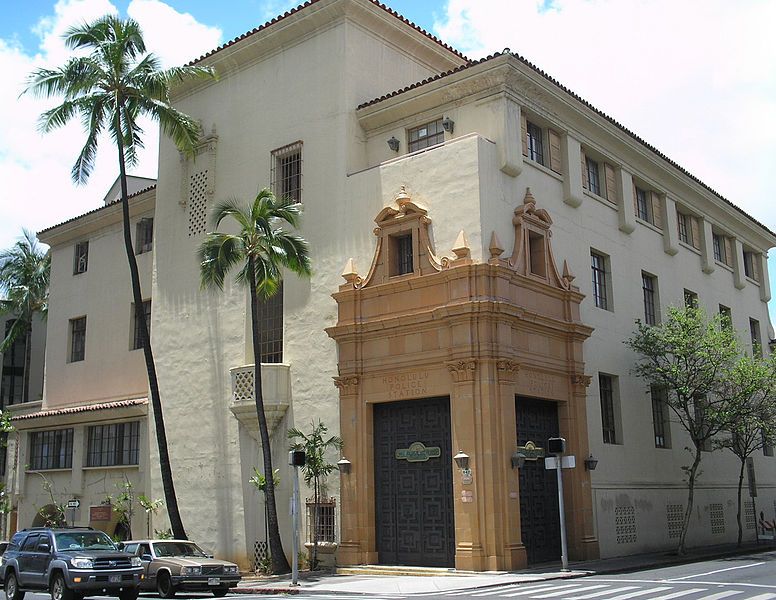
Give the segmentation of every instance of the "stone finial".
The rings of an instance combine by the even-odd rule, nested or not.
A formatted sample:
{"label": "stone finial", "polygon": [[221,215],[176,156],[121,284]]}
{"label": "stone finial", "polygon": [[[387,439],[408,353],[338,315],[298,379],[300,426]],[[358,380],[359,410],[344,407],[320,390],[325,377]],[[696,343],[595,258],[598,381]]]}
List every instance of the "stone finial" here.
{"label": "stone finial", "polygon": [[575,276],[568,265],[567,261],[565,259],[564,262],[563,269],[563,273],[562,278],[571,284],[575,278]]}
{"label": "stone finial", "polygon": [[359,276],[356,271],[355,263],[353,258],[349,258],[343,270],[341,275],[347,283],[355,283]]}
{"label": "stone finial", "polygon": [[452,250],[458,259],[469,258],[470,254],[470,249],[467,238],[465,234],[464,230],[461,230],[458,235],[454,246]]}
{"label": "stone finial", "polygon": [[411,197],[407,194],[405,185],[401,185],[400,192],[396,195],[395,200],[401,209],[407,204],[407,203],[411,201]]}
{"label": "stone finial", "polygon": [[493,231],[491,237],[489,248],[490,255],[492,259],[498,259],[504,251],[503,245],[501,243],[495,231]]}
{"label": "stone finial", "polygon": [[532,194],[530,187],[526,187],[526,193],[525,195],[523,204],[527,205],[530,204],[535,204],[536,202],[534,197]]}

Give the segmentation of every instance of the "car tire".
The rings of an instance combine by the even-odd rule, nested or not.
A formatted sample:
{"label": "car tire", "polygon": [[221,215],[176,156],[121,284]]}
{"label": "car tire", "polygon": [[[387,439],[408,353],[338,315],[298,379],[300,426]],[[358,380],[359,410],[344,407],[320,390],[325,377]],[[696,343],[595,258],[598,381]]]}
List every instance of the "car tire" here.
{"label": "car tire", "polygon": [[52,600],[74,600],[75,593],[67,587],[67,584],[64,575],[58,572],[53,575],[50,584],[50,592]]}
{"label": "car tire", "polygon": [[162,598],[169,599],[174,597],[177,591],[168,572],[161,572],[157,574],[157,593]]}
{"label": "car tire", "polygon": [[139,589],[134,589],[130,590],[121,591],[118,596],[120,600],[137,600],[139,593]]}
{"label": "car tire", "polygon": [[6,577],[4,587],[7,600],[23,600],[25,593],[24,591],[20,591],[17,578],[15,572],[10,571]]}
{"label": "car tire", "polygon": [[229,592],[229,588],[217,588],[212,590],[212,592],[213,596],[218,598],[223,597]]}

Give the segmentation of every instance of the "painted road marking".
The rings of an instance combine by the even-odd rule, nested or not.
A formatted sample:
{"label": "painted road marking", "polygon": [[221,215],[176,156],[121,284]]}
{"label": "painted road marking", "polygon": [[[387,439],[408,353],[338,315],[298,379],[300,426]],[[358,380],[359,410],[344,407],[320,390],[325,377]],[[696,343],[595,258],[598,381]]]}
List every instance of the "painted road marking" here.
{"label": "painted road marking", "polygon": [[763,562],[760,562],[721,569],[711,571],[682,577],[665,579],[668,581],[679,581],[699,577],[720,573],[729,571],[736,570],[753,567],[760,566],[767,563]]}
{"label": "painted road marking", "polygon": [[736,595],[743,593],[743,591],[728,590],[730,591],[725,591],[713,594],[708,596],[704,596],[702,600],[722,600],[723,598],[727,598],[731,596]]}
{"label": "painted road marking", "polygon": [[[566,596],[568,590],[561,590],[561,591],[549,593],[541,595],[533,596],[533,598],[550,598],[560,596]],[[607,585],[599,585],[595,586],[586,586],[581,589],[577,589],[573,590],[574,598],[579,598],[575,595],[579,592],[600,588],[610,587]]]}
{"label": "painted road marking", "polygon": [[659,587],[622,594],[611,598],[608,600],[627,600],[631,598],[648,595],[648,594],[670,590],[673,589],[670,587],[663,586]]}
{"label": "painted road marking", "polygon": [[619,593],[630,590],[638,589],[638,586],[625,586],[623,587],[618,587],[608,590],[604,590],[581,596],[575,596],[575,600],[585,600],[597,598],[608,595],[612,594]]}
{"label": "painted road marking", "polygon": [[689,588],[691,589],[684,590],[663,595],[652,598],[649,600],[672,600],[672,599],[691,594],[706,591],[706,588]]}

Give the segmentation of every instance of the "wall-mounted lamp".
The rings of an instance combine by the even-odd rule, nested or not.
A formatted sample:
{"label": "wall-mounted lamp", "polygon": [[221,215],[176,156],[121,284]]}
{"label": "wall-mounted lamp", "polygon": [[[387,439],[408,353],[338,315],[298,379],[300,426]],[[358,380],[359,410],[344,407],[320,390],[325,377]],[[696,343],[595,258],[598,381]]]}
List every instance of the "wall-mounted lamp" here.
{"label": "wall-mounted lamp", "polygon": [[454,127],[454,121],[448,117],[445,117],[442,121],[441,125],[445,131],[451,134],[453,133]]}
{"label": "wall-mounted lamp", "polygon": [[524,455],[516,451],[516,452],[512,454],[511,459],[511,465],[513,469],[519,469],[523,468],[526,459]]}
{"label": "wall-mounted lamp", "polygon": [[453,458],[458,468],[462,470],[469,468],[469,461],[470,457],[461,450],[460,449],[456,455]]}
{"label": "wall-mounted lamp", "polygon": [[599,461],[597,458],[596,458],[591,454],[589,457],[584,460],[584,462],[586,470],[591,471],[595,470]]}
{"label": "wall-mounted lamp", "polygon": [[351,469],[352,463],[343,456],[337,463],[337,466],[340,472],[346,474],[350,473]]}
{"label": "wall-mounted lamp", "polygon": [[392,136],[387,142],[390,149],[395,152],[398,152],[400,144],[400,141],[394,136]]}

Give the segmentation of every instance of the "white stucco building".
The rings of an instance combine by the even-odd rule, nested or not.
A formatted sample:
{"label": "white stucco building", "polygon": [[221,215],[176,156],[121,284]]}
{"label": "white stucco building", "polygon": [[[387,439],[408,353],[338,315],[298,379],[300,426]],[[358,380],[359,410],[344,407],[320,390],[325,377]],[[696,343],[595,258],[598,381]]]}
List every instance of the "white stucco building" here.
{"label": "white stucco building", "polygon": [[[372,0],[314,0],[197,60],[218,70],[219,81],[189,83],[176,91],[176,106],[201,121],[206,134],[196,158],[184,161],[168,139],[161,142],[158,184],[131,197],[144,296],[151,300],[151,330],[180,509],[189,534],[206,548],[248,567],[264,534],[262,501],[247,481],[260,461],[252,396],[250,317],[245,290],[229,283],[223,293],[200,291],[196,251],[209,227],[208,216],[216,200],[234,196],[248,200],[267,184],[304,202],[302,234],[309,242],[315,271],[310,280],[286,279],[281,301],[264,308],[263,377],[273,436],[271,452],[280,471],[281,529],[289,539],[287,430],[320,419],[343,436],[352,471],[329,479],[329,493],[336,499],[338,563],[394,563],[505,570],[557,557],[552,485],[534,463],[515,470],[509,461],[517,446],[562,433],[578,461],[566,488],[572,559],[642,552],[672,546],[687,492],[682,481],[686,436],[643,382],[629,375],[635,358],[623,344],[637,319],[659,322],[668,307],[694,298],[711,313],[727,310],[746,347],[769,346],[767,251],[776,244],[775,234],[643,141],[516,54],[497,54],[474,63]],[[108,205],[42,232],[41,239],[52,246],[52,281],[43,401],[17,414],[19,460],[14,474],[19,526],[28,526],[47,498],[36,472],[52,481],[59,498],[81,497],[76,523],[90,523],[89,507],[98,506],[127,477],[147,497],[162,497],[142,355],[134,347],[131,298],[117,203]],[[716,451],[706,454],[688,544],[718,543],[735,539],[736,457]],[[755,456],[759,493],[757,505],[771,519],[776,509],[776,457]],[[471,479],[461,477],[451,458],[459,449],[470,457]],[[425,461],[400,453],[418,441]],[[581,460],[591,454],[600,461],[597,470],[587,472]],[[78,271],[83,243],[88,242],[88,268]],[[166,527],[163,514],[152,525]]]}

